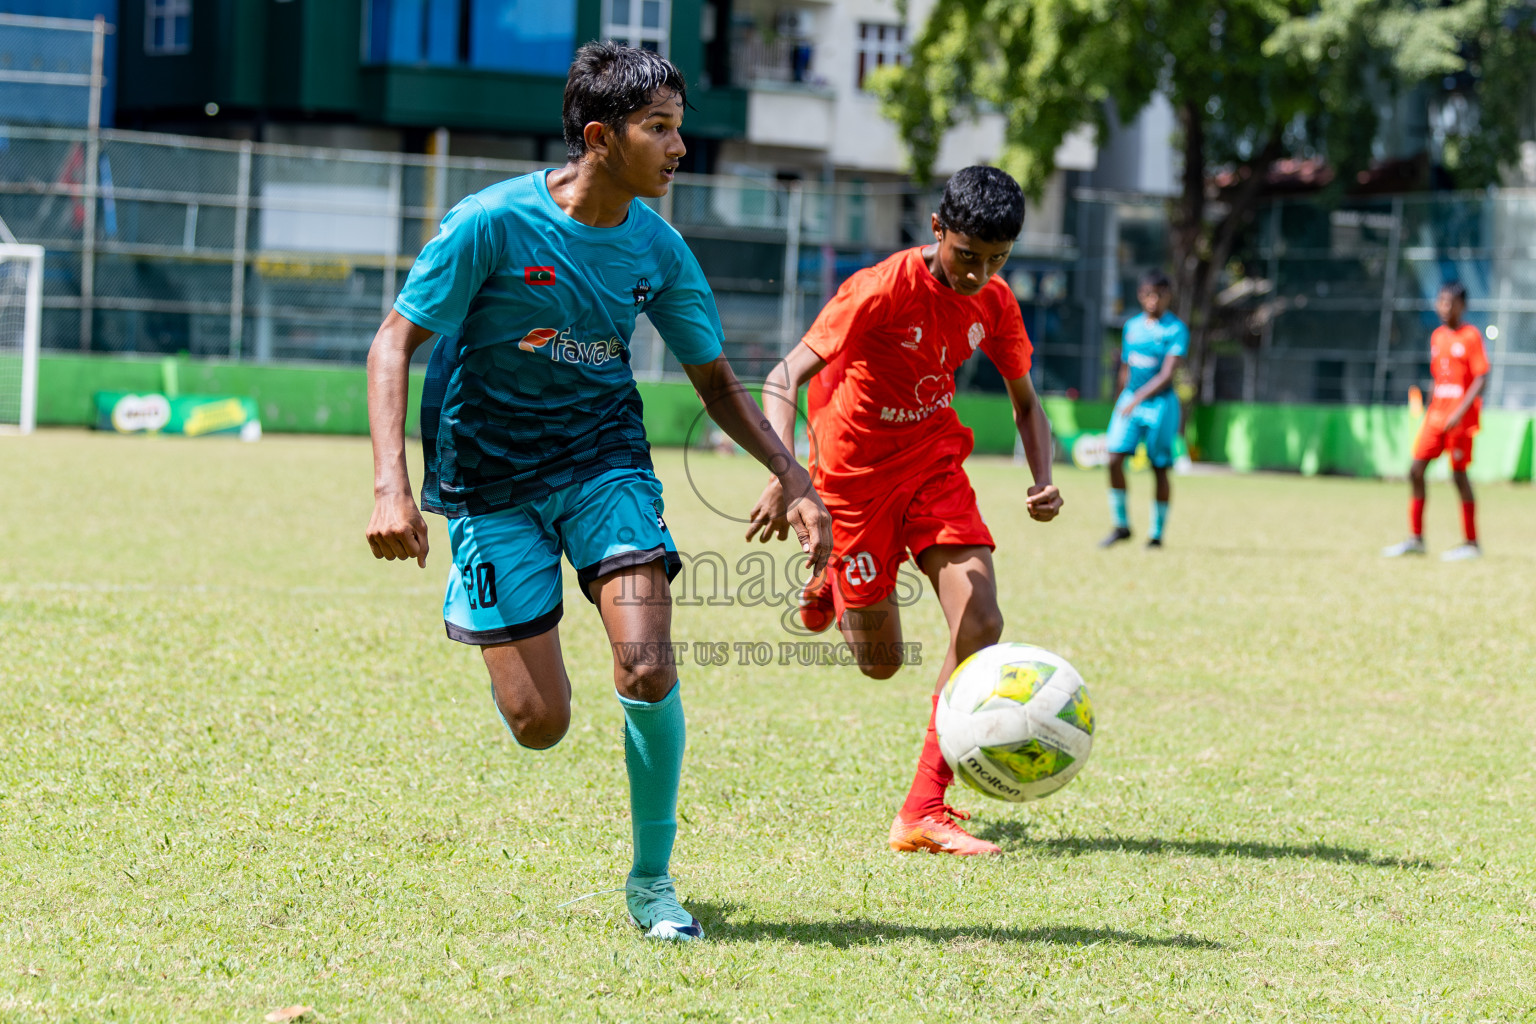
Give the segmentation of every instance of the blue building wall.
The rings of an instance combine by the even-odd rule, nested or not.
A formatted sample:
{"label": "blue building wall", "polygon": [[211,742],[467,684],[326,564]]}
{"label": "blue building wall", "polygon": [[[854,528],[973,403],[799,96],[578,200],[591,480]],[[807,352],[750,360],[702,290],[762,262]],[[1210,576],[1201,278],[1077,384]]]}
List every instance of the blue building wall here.
{"label": "blue building wall", "polygon": [[[564,76],[574,52],[576,38],[577,0],[470,0],[467,25],[460,24],[461,6],[459,0],[369,0],[367,8],[368,64],[463,66],[491,70]],[[463,36],[465,28],[469,41],[466,49]]]}
{"label": "blue building wall", "polygon": [[[91,67],[92,35],[86,32],[0,25],[0,69],[31,70],[89,74]],[[38,124],[67,127],[86,127],[89,110],[87,87],[0,82],[0,124]],[[118,0],[0,0],[0,13],[89,21],[100,15],[114,28],[118,21]],[[117,49],[119,42],[115,35],[107,36],[103,61],[105,80],[101,105],[101,125],[111,127],[116,100]]]}

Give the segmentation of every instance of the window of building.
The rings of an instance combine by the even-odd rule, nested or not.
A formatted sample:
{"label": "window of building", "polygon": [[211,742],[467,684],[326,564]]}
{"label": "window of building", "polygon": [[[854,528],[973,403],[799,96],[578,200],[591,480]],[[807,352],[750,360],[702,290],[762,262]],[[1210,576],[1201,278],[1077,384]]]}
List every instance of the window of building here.
{"label": "window of building", "polygon": [[565,76],[575,50],[576,0],[473,0],[467,27],[468,44],[467,56],[470,66],[508,71]]}
{"label": "window of building", "polygon": [[564,76],[575,49],[576,0],[370,0],[365,7],[364,58],[367,63],[388,64],[467,65],[480,68]]}
{"label": "window of building", "polygon": [[151,55],[175,55],[189,53],[190,46],[191,0],[146,0],[145,27],[145,53]]}
{"label": "window of building", "polygon": [[649,50],[667,57],[669,49],[670,0],[603,0],[603,38],[617,43]]}
{"label": "window of building", "polygon": [[862,22],[859,26],[857,53],[857,86],[861,89],[865,87],[866,76],[877,68],[887,65],[904,65],[907,60],[904,25]]}

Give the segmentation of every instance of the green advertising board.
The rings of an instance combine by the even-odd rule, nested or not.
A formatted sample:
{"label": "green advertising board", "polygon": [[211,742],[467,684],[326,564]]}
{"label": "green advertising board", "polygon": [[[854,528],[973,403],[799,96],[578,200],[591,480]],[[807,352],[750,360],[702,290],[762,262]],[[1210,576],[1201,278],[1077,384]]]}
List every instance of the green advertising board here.
{"label": "green advertising board", "polygon": [[191,437],[225,435],[236,435],[242,440],[253,441],[261,438],[261,425],[256,402],[249,397],[212,395],[182,395],[173,397],[157,392],[100,391],[94,395],[96,429],[128,434],[177,434]]}

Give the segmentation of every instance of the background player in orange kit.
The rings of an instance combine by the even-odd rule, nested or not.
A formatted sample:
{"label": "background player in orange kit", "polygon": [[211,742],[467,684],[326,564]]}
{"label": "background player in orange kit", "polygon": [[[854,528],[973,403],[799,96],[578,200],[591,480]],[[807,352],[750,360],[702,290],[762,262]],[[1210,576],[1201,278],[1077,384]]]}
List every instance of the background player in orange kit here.
{"label": "background player in orange kit", "polygon": [[1383,551],[1387,557],[1426,553],[1423,538],[1423,513],[1426,495],[1425,474],[1428,463],[1448,451],[1451,457],[1453,478],[1461,499],[1465,542],[1441,555],[1444,560],[1453,561],[1477,558],[1481,553],[1475,525],[1475,499],[1467,472],[1472,460],[1473,439],[1479,427],[1482,394],[1489,368],[1480,330],[1461,321],[1466,307],[1466,288],[1459,283],[1448,283],[1438,291],[1435,310],[1443,322],[1431,335],[1431,367],[1434,383],[1431,402],[1415,443],[1411,468],[1410,538]]}
{"label": "background player in orange kit", "polygon": [[[974,439],[952,409],[956,370],[979,346],[1004,376],[1034,482],[1021,502],[1033,520],[1054,519],[1063,502],[1051,478],[1051,432],[1028,375],[1032,352],[1017,301],[996,273],[1006,262],[1024,221],[1024,198],[1015,180],[994,167],[968,167],[950,179],[932,225],[936,243],[901,252],[850,277],[821,312],[802,342],[769,373],[763,394],[765,411],[778,435],[792,446],[798,388],[808,382],[814,484],[832,516],[834,551],[825,580],[812,580],[799,609],[804,625],[819,632],[837,620],[863,674],[888,679],[902,665],[900,613],[895,596],[896,574],[910,552],[936,588],[951,638],[935,692],[942,687],[959,661],[999,640],[1002,628],[992,558],[994,543],[962,466]],[[890,845],[897,850],[965,854],[998,853],[998,846],[966,834],[943,797],[954,777],[939,751],[931,712],[915,781],[891,828]],[[786,536],[781,485],[771,480],[754,510],[747,537]]]}

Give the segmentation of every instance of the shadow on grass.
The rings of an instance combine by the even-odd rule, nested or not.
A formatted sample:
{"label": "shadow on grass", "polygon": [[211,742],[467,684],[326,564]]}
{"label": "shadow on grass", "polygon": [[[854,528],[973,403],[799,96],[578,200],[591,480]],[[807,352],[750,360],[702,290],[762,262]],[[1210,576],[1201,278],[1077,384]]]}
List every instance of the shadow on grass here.
{"label": "shadow on grass", "polygon": [[1407,859],[1373,855],[1370,851],[1321,843],[1293,844],[1232,841],[1144,838],[1110,835],[1031,840],[1027,823],[1015,821],[992,822],[973,830],[977,836],[1013,849],[1027,849],[1047,855],[1074,856],[1102,852],[1121,852],[1147,855],[1166,854],[1216,858],[1239,857],[1267,860],[1315,860],[1392,869],[1432,870],[1437,866],[1433,862],[1416,858]]}
{"label": "shadow on grass", "polygon": [[845,948],[914,939],[943,944],[960,938],[1004,943],[1039,943],[1086,947],[1105,943],[1141,947],[1177,947],[1208,950],[1223,949],[1220,943],[1185,934],[1158,936],[1106,928],[1060,925],[1025,928],[978,926],[921,926],[851,917],[833,920],[794,922],[731,919],[743,909],[739,903],[689,900],[688,906],[699,920],[710,942],[742,942],[785,941],[803,945],[823,945]]}

